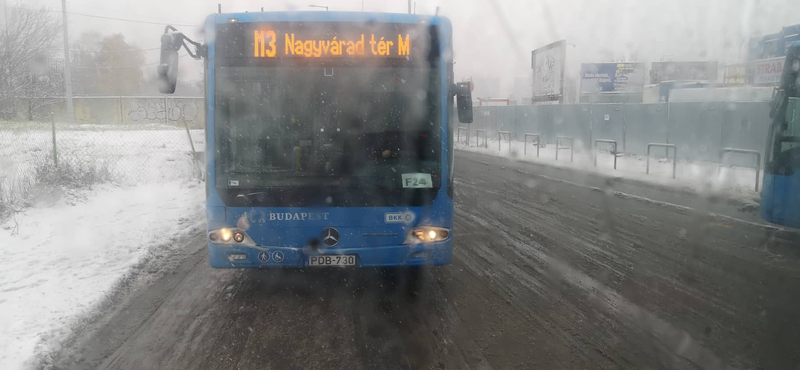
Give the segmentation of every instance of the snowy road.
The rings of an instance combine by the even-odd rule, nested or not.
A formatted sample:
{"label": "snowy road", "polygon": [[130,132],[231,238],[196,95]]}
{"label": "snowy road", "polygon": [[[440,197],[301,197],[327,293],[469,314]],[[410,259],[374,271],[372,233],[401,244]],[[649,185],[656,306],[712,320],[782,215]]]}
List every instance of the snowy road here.
{"label": "snowy road", "polygon": [[421,293],[416,300],[405,294],[407,279],[373,270],[245,271],[214,270],[208,267],[202,235],[189,239],[186,260],[148,288],[135,293],[100,320],[92,329],[55,355],[56,368],[147,369],[495,369],[676,368],[680,369],[765,368],[797,368],[800,363],[800,312],[797,308],[796,287],[800,285],[800,239],[796,233],[757,224],[754,212],[737,205],[589,175],[460,151],[456,156],[456,200],[455,251],[453,265],[423,272]]}

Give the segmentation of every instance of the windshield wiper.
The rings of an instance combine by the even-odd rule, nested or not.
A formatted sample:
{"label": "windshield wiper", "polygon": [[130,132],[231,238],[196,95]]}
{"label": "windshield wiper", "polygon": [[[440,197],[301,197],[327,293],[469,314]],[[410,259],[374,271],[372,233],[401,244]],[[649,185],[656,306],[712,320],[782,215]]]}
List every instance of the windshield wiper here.
{"label": "windshield wiper", "polygon": [[247,203],[252,203],[251,198],[251,197],[255,196],[257,201],[263,201],[266,197],[267,193],[264,191],[261,191],[257,192],[241,193],[236,195],[236,199],[240,199],[245,201]]}

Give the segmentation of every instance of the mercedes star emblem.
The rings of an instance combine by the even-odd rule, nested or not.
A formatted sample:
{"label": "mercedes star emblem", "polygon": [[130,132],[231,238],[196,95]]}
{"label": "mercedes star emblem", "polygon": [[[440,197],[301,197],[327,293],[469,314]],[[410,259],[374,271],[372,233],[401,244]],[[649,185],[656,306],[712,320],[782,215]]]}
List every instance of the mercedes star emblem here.
{"label": "mercedes star emblem", "polygon": [[322,233],[322,243],[327,247],[331,247],[335,246],[338,242],[340,237],[339,232],[334,228],[325,228]]}

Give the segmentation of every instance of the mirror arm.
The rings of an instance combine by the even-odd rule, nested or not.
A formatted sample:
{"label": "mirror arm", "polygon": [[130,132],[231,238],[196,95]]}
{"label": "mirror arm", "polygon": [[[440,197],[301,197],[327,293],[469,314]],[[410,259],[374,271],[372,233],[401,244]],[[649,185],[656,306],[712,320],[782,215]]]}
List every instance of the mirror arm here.
{"label": "mirror arm", "polygon": [[[200,43],[192,40],[172,26],[168,24],[165,28],[164,34],[168,34],[170,32],[175,32],[181,40],[177,41],[180,43],[177,48],[183,47],[190,56],[194,59],[199,59],[207,57],[207,46]],[[195,47],[195,52],[192,52],[190,48],[186,44],[187,42]]]}
{"label": "mirror arm", "polygon": [[184,48],[189,55],[191,57],[194,59],[199,59],[199,56],[192,52],[188,46],[187,47],[186,43],[182,43],[183,48]]}
{"label": "mirror arm", "polygon": [[189,42],[189,43],[193,45],[197,48],[201,47],[202,46],[201,44],[190,39],[184,35],[184,40]]}

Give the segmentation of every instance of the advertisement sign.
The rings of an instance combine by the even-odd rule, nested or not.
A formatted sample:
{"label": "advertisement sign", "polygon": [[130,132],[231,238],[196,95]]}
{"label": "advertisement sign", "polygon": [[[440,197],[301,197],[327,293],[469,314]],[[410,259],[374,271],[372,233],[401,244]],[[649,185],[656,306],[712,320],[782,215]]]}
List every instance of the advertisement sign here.
{"label": "advertisement sign", "polygon": [[741,85],[745,84],[762,85],[775,85],[779,84],[785,61],[786,59],[782,57],[759,60],[746,63],[729,65],[725,67],[725,73],[723,83],[730,85]]}
{"label": "advertisement sign", "polygon": [[748,83],[748,64],[734,64],[725,66],[724,70],[723,83],[727,85],[740,85]]}
{"label": "advertisement sign", "polygon": [[758,60],[751,63],[753,80],[753,84],[760,85],[774,85],[779,84],[785,61],[785,58],[780,57],[778,58],[774,58],[762,60]]}
{"label": "advertisement sign", "polygon": [[645,78],[645,68],[644,63],[589,63],[581,65],[581,93],[622,92],[642,92]]}
{"label": "advertisement sign", "polygon": [[563,92],[563,82],[566,48],[566,44],[565,40],[561,40],[532,51],[531,64],[533,71],[533,101],[539,101],[560,100]]}
{"label": "advertisement sign", "polygon": [[658,84],[665,81],[711,81],[713,82],[717,80],[718,63],[716,61],[710,62],[697,61],[695,62],[653,62],[651,66],[650,79],[650,84]]}

